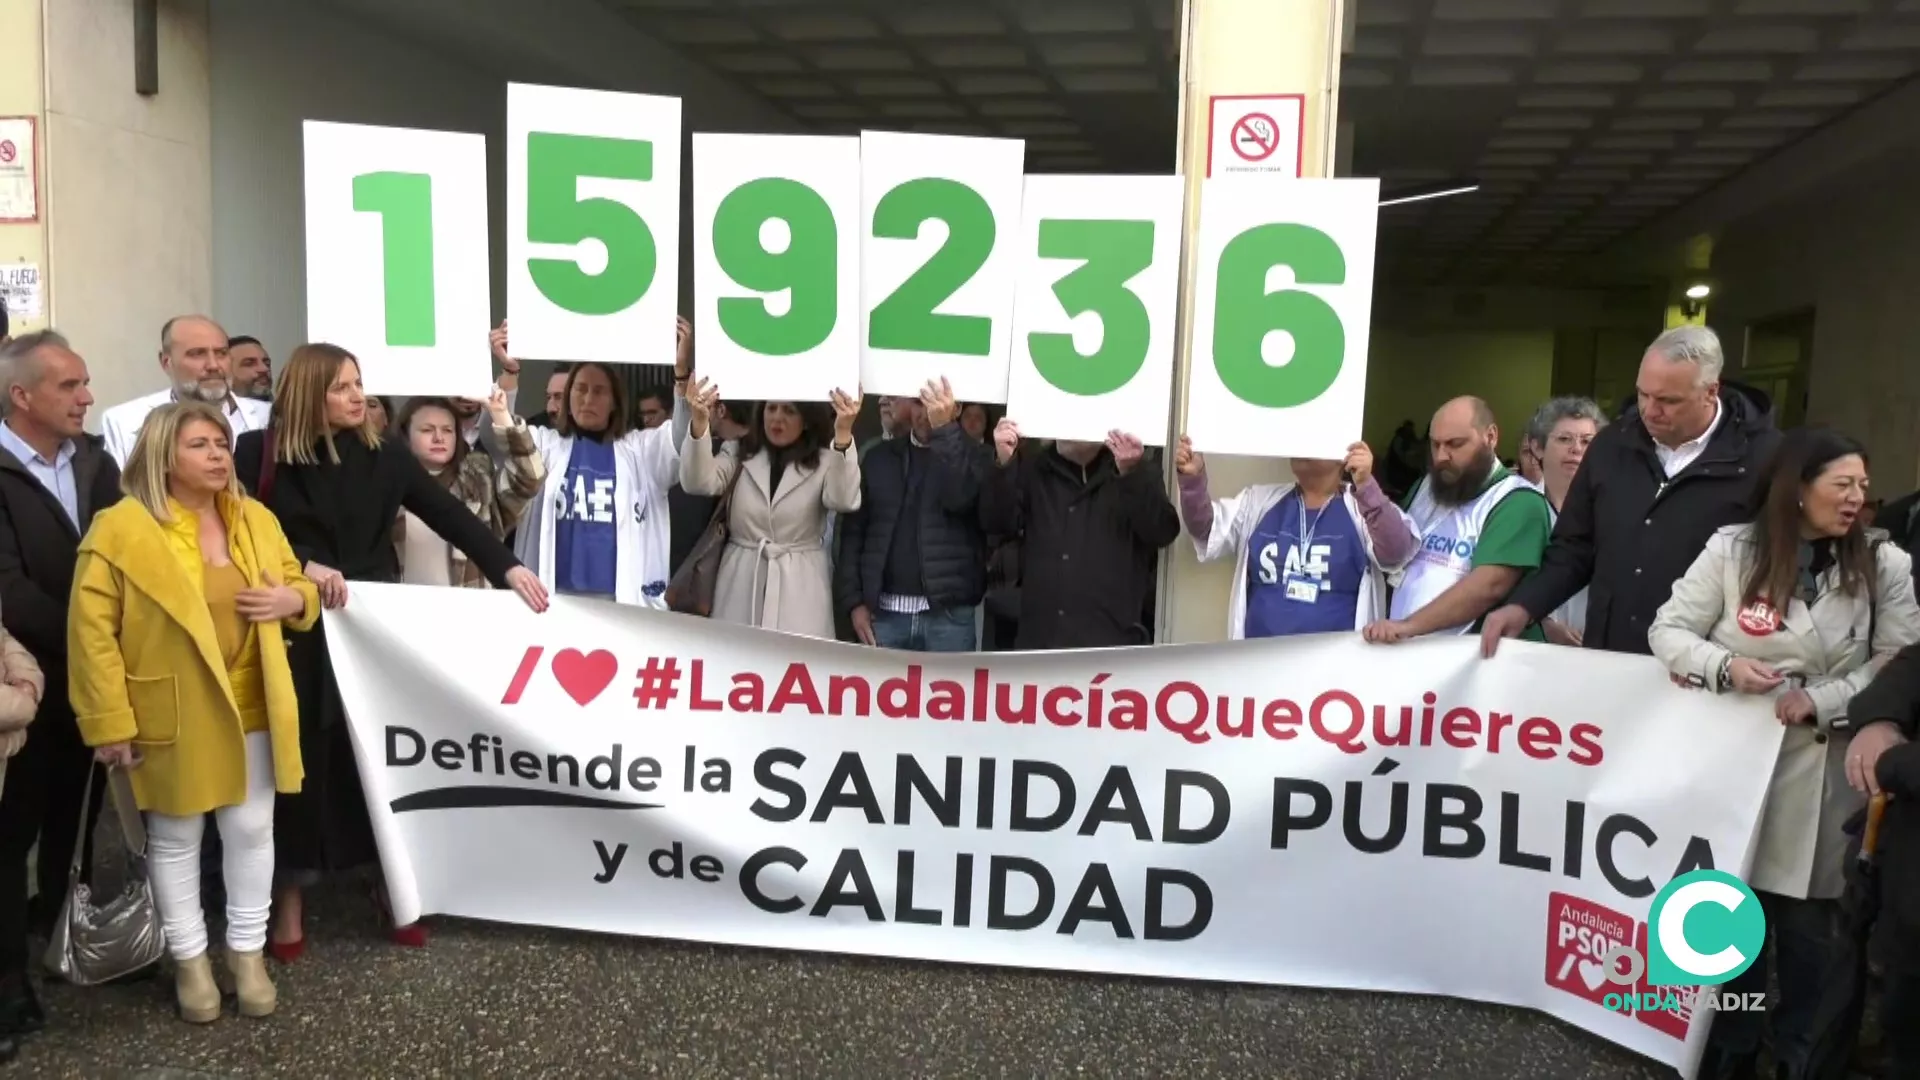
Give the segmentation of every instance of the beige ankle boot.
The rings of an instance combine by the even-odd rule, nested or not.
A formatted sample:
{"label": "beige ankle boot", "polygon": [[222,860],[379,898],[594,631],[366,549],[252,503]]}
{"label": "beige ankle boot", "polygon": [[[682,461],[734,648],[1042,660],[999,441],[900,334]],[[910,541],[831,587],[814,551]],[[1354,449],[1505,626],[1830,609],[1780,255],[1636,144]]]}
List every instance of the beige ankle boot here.
{"label": "beige ankle boot", "polygon": [[230,950],[227,954],[228,967],[232,974],[240,1015],[251,1018],[261,1018],[271,1015],[277,1007],[277,991],[269,975],[261,951],[241,952]]}
{"label": "beige ankle boot", "polygon": [[179,1011],[183,1021],[199,1024],[210,1023],[219,1017],[221,1010],[221,993],[215,982],[209,957],[204,953],[189,959],[176,961],[176,994]]}

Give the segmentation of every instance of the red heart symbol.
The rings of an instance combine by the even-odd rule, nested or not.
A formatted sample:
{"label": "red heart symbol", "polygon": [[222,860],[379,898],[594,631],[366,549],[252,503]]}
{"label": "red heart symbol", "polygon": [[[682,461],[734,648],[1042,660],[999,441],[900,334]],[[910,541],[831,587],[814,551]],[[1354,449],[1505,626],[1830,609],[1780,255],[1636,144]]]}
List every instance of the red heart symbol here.
{"label": "red heart symbol", "polygon": [[597,650],[589,654],[569,648],[557,652],[551,664],[553,674],[564,690],[581,706],[589,705],[606,689],[618,672],[618,660],[612,652]]}

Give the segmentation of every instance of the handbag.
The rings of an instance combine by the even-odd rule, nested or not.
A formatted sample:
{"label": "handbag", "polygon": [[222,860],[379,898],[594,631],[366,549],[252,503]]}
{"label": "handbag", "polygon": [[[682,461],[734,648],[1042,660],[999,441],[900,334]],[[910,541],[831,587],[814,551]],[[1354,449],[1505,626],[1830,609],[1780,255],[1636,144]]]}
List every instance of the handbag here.
{"label": "handbag", "polygon": [[[77,840],[70,868],[66,898],[59,913],[45,957],[46,969],[65,981],[78,986],[96,986],[133,975],[160,962],[165,950],[165,936],[154,899],[146,863],[146,835],[126,772],[117,768],[108,771],[109,793],[126,842],[126,880],[120,894],[103,904],[96,904],[90,887],[80,881],[87,845],[83,836]],[[90,768],[82,799],[82,824],[85,820],[97,768]]]}
{"label": "handbag", "polygon": [[745,462],[738,462],[734,474],[723,493],[711,519],[684,562],[675,571],[667,586],[665,599],[670,611],[710,618],[714,607],[721,557],[729,539],[728,521],[732,495],[745,468]]}

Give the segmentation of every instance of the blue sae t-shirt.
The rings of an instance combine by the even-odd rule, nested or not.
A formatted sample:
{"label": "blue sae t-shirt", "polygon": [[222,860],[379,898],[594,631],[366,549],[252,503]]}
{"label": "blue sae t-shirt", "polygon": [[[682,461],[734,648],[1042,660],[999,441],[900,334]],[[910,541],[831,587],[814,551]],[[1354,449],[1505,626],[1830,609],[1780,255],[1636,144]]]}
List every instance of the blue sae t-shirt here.
{"label": "blue sae t-shirt", "polygon": [[1256,638],[1332,632],[1351,632],[1355,627],[1360,588],[1367,568],[1367,555],[1359,529],[1341,497],[1331,500],[1319,511],[1307,510],[1298,490],[1281,499],[1257,524],[1250,544],[1246,604],[1245,637]]}
{"label": "blue sae t-shirt", "polygon": [[617,549],[616,465],[614,447],[588,438],[575,438],[555,515],[555,580],[559,592],[610,596],[615,592]]}

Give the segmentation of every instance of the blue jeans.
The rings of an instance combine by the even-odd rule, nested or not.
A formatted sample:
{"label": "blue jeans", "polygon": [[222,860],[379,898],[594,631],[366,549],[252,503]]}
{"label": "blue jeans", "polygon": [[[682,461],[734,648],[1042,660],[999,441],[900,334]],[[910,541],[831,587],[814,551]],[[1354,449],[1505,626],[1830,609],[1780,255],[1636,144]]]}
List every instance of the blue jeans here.
{"label": "blue jeans", "polygon": [[878,647],[908,651],[940,653],[961,653],[975,651],[977,606],[934,608],[914,615],[876,609],[872,611],[872,626]]}
{"label": "blue jeans", "polygon": [[1770,968],[1776,970],[1779,994],[1768,1012],[1731,1012],[1715,1015],[1699,1076],[1702,1080],[1749,1075],[1770,1015],[1773,1029],[1772,1048],[1779,1078],[1793,1080],[1824,1075],[1829,1063],[1811,1061],[1816,1042],[1844,1017],[1854,1001],[1859,953],[1847,940],[1847,918],[1841,901],[1833,899],[1794,899],[1759,891],[1772,945],[1744,972],[1721,988],[1736,993],[1767,992]]}

